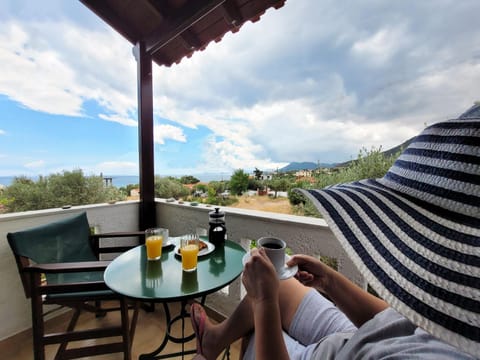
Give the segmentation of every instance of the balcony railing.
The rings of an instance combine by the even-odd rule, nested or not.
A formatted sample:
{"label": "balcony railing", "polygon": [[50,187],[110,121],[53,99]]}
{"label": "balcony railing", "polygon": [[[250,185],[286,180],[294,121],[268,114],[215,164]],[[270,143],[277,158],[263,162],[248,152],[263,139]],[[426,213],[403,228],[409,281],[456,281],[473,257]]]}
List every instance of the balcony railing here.
{"label": "balcony railing", "polygon": [[[6,233],[20,230],[54,221],[81,211],[87,211],[89,223],[101,232],[129,231],[138,229],[139,203],[135,200],[112,205],[100,204],[62,209],[53,209],[0,215],[0,238],[4,239],[0,242],[0,273],[2,288],[0,292],[0,322],[0,341],[31,327],[30,304],[25,297],[15,263],[6,239]],[[339,271],[361,286],[365,287],[364,281],[324,221],[319,219],[226,207],[222,208],[225,212],[228,238],[247,247],[250,239],[257,239],[262,236],[276,236],[286,240],[293,253],[302,253],[319,256],[326,256],[336,259]],[[199,225],[208,228],[208,213],[213,208],[201,205],[192,207],[188,202],[183,204],[157,199],[157,224],[169,229],[171,235],[176,236],[189,232],[194,232]],[[220,313],[228,315],[242,297],[241,281],[237,280],[227,288],[208,297],[207,304]],[[132,242],[136,239],[123,239],[118,241]]]}

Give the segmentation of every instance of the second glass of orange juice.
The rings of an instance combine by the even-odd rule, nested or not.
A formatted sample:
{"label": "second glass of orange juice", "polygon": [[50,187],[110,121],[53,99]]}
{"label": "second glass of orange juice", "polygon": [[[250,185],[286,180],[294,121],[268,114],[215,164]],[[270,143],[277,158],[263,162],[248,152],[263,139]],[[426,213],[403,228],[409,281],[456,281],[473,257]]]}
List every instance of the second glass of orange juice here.
{"label": "second glass of orange juice", "polygon": [[161,258],[162,253],[162,249],[163,243],[168,241],[168,229],[160,228],[150,228],[145,231],[145,235],[146,239],[145,241],[147,253],[147,260],[157,260]]}
{"label": "second glass of orange juice", "polygon": [[180,251],[182,259],[182,269],[188,272],[195,271],[197,267],[199,247],[199,239],[195,236],[186,236],[181,238],[180,243]]}

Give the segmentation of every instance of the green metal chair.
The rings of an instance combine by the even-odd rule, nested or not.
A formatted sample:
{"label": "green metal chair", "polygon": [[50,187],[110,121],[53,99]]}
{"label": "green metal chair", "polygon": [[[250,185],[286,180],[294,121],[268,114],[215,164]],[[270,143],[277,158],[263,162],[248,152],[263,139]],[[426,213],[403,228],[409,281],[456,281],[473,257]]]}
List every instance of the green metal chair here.
{"label": "green metal chair", "polygon": [[[103,280],[103,272],[109,261],[99,261],[100,252],[121,252],[130,247],[110,247],[106,249],[99,246],[99,239],[107,237],[143,236],[143,232],[98,234],[92,235],[85,212],[72,217],[26,230],[6,234],[9,244],[14,254],[26,296],[31,299],[34,360],[45,360],[45,345],[60,344],[55,359],[68,359],[123,351],[124,359],[131,359],[131,347],[139,309],[135,304],[131,324],[129,320],[127,299],[108,289]],[[45,304],[57,304],[69,307],[75,310],[65,332],[50,334],[45,333],[44,318],[44,308]],[[76,323],[83,310],[95,312],[97,316],[103,316],[109,311],[121,311],[121,321],[118,325],[85,330],[75,330]],[[73,341],[111,337],[112,342],[105,344],[96,344],[83,347],[67,348],[69,342]],[[103,300],[117,300],[120,306],[105,308],[101,306]]]}

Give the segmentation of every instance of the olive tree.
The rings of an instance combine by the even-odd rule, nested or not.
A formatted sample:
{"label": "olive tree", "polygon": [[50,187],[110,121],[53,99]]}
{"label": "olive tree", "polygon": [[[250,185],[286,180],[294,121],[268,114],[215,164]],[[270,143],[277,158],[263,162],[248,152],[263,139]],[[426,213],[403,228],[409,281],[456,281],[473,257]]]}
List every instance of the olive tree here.
{"label": "olive tree", "polygon": [[278,191],[286,191],[289,189],[289,185],[290,185],[287,179],[282,177],[276,177],[270,181],[269,180],[268,185],[272,191],[273,190],[275,194],[274,196],[276,199]]}
{"label": "olive tree", "polygon": [[[313,188],[323,188],[331,185],[355,181],[368,178],[376,178],[383,177],[396,160],[400,154],[400,151],[392,155],[386,155],[382,152],[381,148],[373,148],[369,151],[363,147],[359,152],[357,159],[352,161],[347,164],[343,168],[333,169],[318,176]],[[304,215],[319,216],[318,212],[311,203],[304,198],[303,195],[293,191],[289,191],[289,199],[291,204],[303,208]],[[296,184],[298,188],[311,188],[312,184],[304,183],[302,184]]]}
{"label": "olive tree", "polygon": [[67,205],[82,205],[98,203],[116,200],[123,200],[125,197],[121,191],[114,187],[105,186],[101,176],[85,176],[82,170],[76,170],[72,171],[65,171],[61,173],[52,174],[48,176],[40,176],[37,181],[24,177],[15,177],[12,184],[4,189],[2,196],[2,202],[7,212],[16,212],[61,207]]}
{"label": "olive tree", "polygon": [[186,187],[177,179],[170,177],[163,177],[155,176],[155,196],[162,198],[174,198],[178,199],[179,198],[189,196],[190,190]]}
{"label": "olive tree", "polygon": [[248,189],[248,183],[249,175],[242,170],[244,169],[237,169],[231,177],[229,182],[230,190],[233,193],[231,194],[240,195]]}

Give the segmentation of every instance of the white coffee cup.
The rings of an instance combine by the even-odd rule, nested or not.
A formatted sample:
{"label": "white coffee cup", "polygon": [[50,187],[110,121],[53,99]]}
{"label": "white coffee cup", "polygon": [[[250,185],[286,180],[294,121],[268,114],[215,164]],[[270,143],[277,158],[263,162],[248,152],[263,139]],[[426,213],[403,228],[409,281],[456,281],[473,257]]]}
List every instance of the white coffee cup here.
{"label": "white coffee cup", "polygon": [[273,264],[278,274],[282,273],[285,267],[285,256],[286,242],[281,239],[273,237],[263,237],[257,240],[257,244],[258,248],[263,248],[266,254],[270,260]]}

